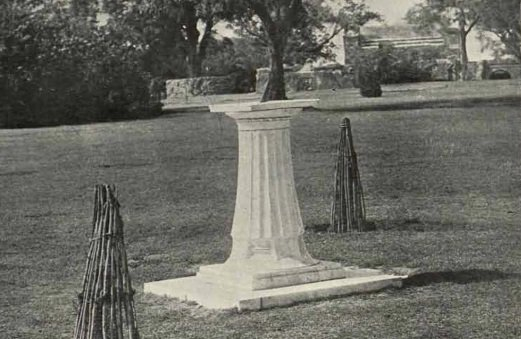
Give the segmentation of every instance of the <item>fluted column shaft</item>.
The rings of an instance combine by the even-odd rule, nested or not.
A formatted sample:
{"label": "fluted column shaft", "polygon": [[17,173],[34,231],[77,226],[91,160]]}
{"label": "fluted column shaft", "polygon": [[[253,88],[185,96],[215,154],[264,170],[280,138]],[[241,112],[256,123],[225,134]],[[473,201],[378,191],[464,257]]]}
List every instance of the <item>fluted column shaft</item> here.
{"label": "fluted column shaft", "polygon": [[[302,111],[302,107],[291,107],[263,108],[261,104],[250,111],[234,111],[225,113],[236,121],[238,127],[239,151],[237,192],[234,218],[231,235],[233,240],[232,251],[227,263],[250,261],[261,262],[264,267],[268,261],[273,268],[287,268],[308,265],[317,263],[308,253],[303,241],[304,229],[300,213],[294,181],[290,139],[290,118]],[[291,106],[285,102],[282,106]]]}

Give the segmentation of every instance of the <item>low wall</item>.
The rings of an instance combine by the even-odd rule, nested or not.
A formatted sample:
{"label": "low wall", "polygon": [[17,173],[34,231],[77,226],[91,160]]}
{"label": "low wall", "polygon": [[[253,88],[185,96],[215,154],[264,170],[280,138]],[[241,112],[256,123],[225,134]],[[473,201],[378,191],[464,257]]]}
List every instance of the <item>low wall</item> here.
{"label": "low wall", "polygon": [[[499,71],[508,73],[512,79],[521,79],[521,64],[505,63],[496,63],[492,62],[485,64],[482,62],[469,62],[468,67],[468,80],[486,80],[490,78],[493,73]],[[440,62],[433,70],[432,77],[433,75],[433,80],[449,80],[448,74],[449,72],[450,63],[446,62]]]}
{"label": "low wall", "polygon": [[[290,92],[315,90],[341,88],[354,88],[354,75],[338,70],[313,70],[315,71],[303,72],[285,71],[285,75],[286,91]],[[268,81],[269,75],[269,69],[257,69],[256,93],[263,93]]]}
{"label": "low wall", "polygon": [[201,96],[234,93],[236,79],[235,76],[230,75],[228,76],[200,77],[194,78],[175,79],[166,81],[166,101],[173,101],[181,99],[185,99],[196,96]]}
{"label": "low wall", "polygon": [[[439,62],[432,70],[431,74],[432,80],[437,81],[446,81],[451,80],[449,74],[450,73],[449,69],[452,67],[450,62]],[[477,62],[468,62],[467,80],[480,80],[478,75],[481,71],[479,70],[479,66]],[[454,68],[452,71],[452,80],[458,80],[460,75],[455,74]]]}

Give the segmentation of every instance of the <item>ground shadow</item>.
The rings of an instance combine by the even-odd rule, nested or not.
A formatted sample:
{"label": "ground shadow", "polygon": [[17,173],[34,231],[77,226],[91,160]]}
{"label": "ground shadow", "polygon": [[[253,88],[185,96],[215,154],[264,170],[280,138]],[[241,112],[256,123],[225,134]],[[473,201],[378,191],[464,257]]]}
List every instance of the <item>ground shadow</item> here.
{"label": "ground shadow", "polygon": [[412,218],[399,218],[375,219],[370,221],[377,231],[418,232],[452,232],[456,230],[466,230],[468,229],[477,230],[490,227],[486,222],[475,223],[457,222],[452,221],[448,222],[437,219],[422,219],[415,217]]}
{"label": "ground shadow", "polygon": [[[334,233],[333,228],[330,223],[326,223],[322,224],[315,224],[307,225],[305,226],[305,230],[310,232],[317,233]],[[363,231],[361,232],[352,230],[354,231],[344,232],[347,233],[362,233],[367,232],[376,231],[377,229],[375,222],[368,220],[366,220],[363,225]]]}
{"label": "ground shadow", "polygon": [[471,269],[467,270],[432,272],[426,272],[413,275],[403,280],[403,287],[418,287],[447,282],[459,284],[467,284],[477,282],[484,282],[516,278],[521,278],[521,274],[517,273],[507,273],[496,270]]}

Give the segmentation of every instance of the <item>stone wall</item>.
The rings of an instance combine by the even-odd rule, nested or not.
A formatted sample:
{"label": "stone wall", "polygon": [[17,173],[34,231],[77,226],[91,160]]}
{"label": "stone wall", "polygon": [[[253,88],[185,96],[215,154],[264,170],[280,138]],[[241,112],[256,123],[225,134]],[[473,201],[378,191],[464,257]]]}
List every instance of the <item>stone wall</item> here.
{"label": "stone wall", "polygon": [[166,80],[166,101],[178,101],[181,99],[185,99],[196,96],[201,96],[234,93],[236,78],[232,75],[227,76],[203,77]]}
{"label": "stone wall", "polygon": [[[432,80],[437,81],[446,81],[451,80],[449,76],[449,68],[453,67],[452,62],[448,60],[442,59],[444,60],[438,60],[437,64],[433,67],[431,72]],[[479,80],[478,74],[481,72],[479,66],[477,62],[468,62],[467,80]],[[459,80],[459,75],[455,74],[453,69],[452,80]]]}
{"label": "stone wall", "polygon": [[[289,71],[285,71],[285,75],[286,91],[290,92],[315,90],[339,88],[354,88],[354,75],[340,70],[314,70],[312,71],[299,72]],[[263,93],[268,81],[269,69],[257,69],[256,93]]]}
{"label": "stone wall", "polygon": [[[485,64],[482,60],[481,62],[469,62],[468,67],[468,80],[488,80],[494,72],[505,72],[509,74],[512,79],[521,79],[521,64],[509,63],[504,63],[490,62]],[[451,64],[449,61],[440,61],[433,70],[433,80],[448,80],[448,69]]]}

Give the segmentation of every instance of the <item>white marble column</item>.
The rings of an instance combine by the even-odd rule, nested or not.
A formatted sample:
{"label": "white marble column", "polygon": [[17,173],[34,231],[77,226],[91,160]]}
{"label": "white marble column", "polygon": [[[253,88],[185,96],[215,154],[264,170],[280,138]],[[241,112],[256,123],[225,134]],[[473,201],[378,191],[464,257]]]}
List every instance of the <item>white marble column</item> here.
{"label": "white marble column", "polygon": [[278,287],[344,277],[346,273],[339,264],[319,261],[312,258],[307,251],[303,239],[304,228],[302,222],[294,181],[290,141],[290,119],[305,107],[314,104],[318,100],[294,100],[290,101],[275,101],[264,103],[249,103],[211,106],[211,111],[224,112],[236,121],[238,128],[239,152],[236,201],[234,218],[231,235],[233,240],[231,255],[224,264],[201,267],[197,276],[211,280],[220,279],[224,282],[234,285],[247,286],[253,290]]}
{"label": "white marble column", "polygon": [[240,309],[260,309],[291,304],[296,302],[376,290],[401,284],[401,278],[387,275],[375,270],[348,269],[337,263],[315,260],[308,254],[303,239],[304,231],[295,188],[290,142],[290,119],[304,108],[314,105],[318,100],[289,100],[260,103],[245,103],[210,106],[212,112],[224,112],[236,121],[238,127],[239,151],[237,189],[235,211],[231,235],[233,240],[231,254],[225,263],[200,267],[197,276],[146,283],[144,287],[145,292],[174,297],[184,300],[192,300],[206,307],[219,309],[236,307]]}
{"label": "white marble column", "polygon": [[228,262],[247,260],[253,260],[276,267],[309,265],[316,263],[308,254],[302,238],[304,232],[294,183],[292,160],[290,145],[290,119],[302,109],[292,108],[281,110],[269,110],[253,112],[227,113],[237,121],[239,137],[239,158],[236,203],[232,232],[233,244],[232,252]]}

